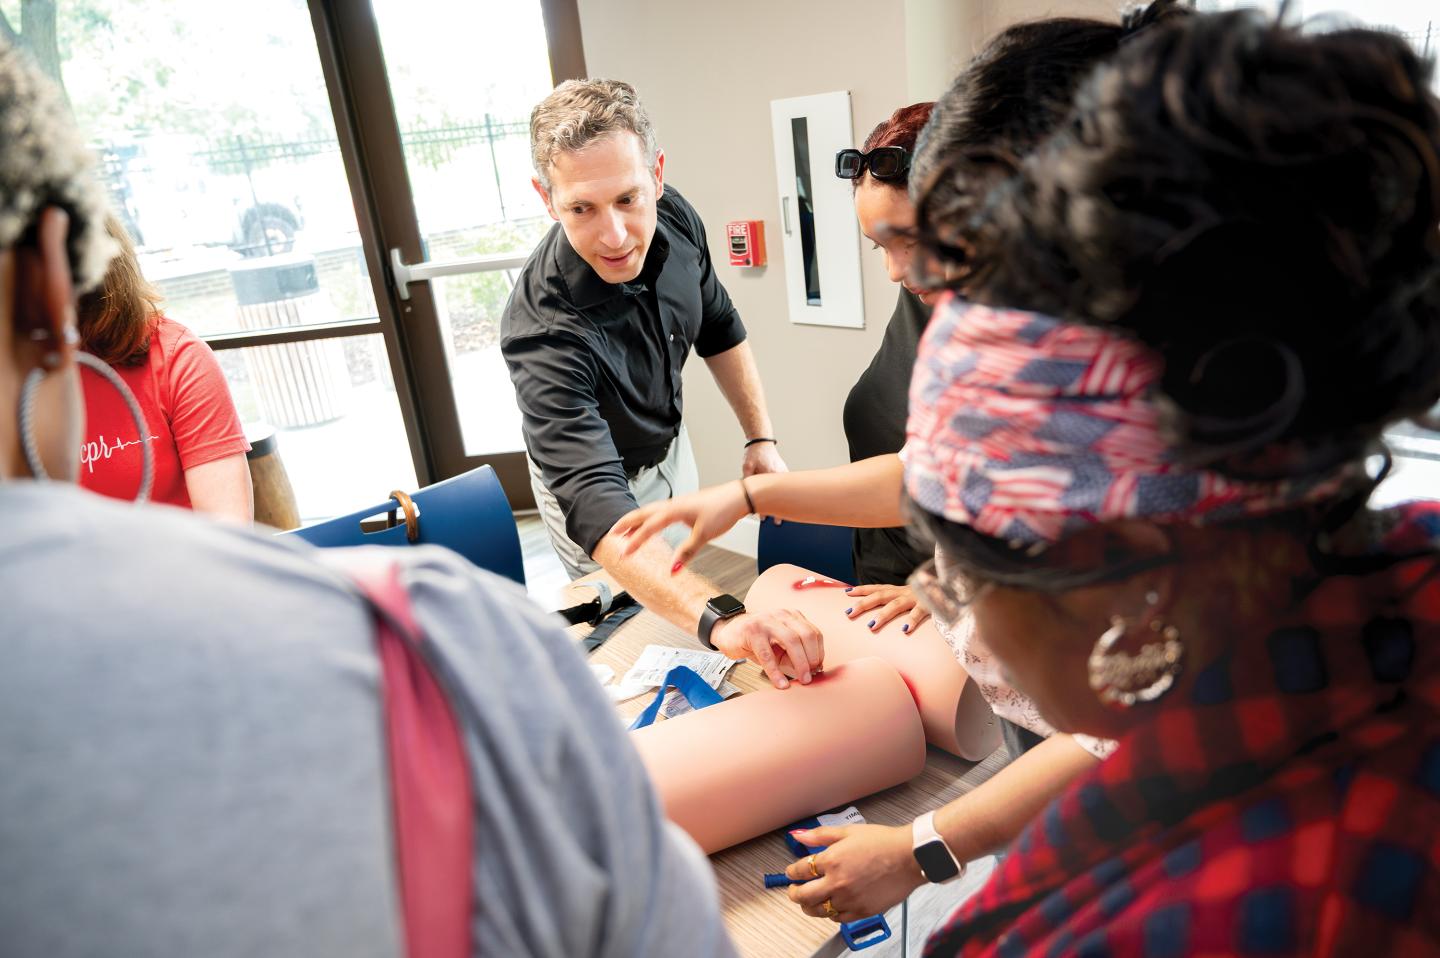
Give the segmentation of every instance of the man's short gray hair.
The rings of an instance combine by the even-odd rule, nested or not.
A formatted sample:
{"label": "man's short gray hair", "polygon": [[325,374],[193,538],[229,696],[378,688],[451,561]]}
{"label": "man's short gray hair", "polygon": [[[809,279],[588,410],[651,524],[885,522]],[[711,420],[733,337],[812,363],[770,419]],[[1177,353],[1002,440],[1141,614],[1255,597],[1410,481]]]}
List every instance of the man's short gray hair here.
{"label": "man's short gray hair", "polygon": [[530,127],[532,162],[537,176],[546,189],[550,188],[549,174],[557,153],[579,151],[596,139],[615,132],[631,132],[640,137],[648,166],[653,170],[658,150],[655,132],[634,87],[625,82],[601,79],[564,81],[532,111]]}
{"label": "man's short gray hair", "polygon": [[117,247],[105,232],[106,195],[94,173],[94,161],[55,86],[34,67],[26,55],[0,41],[0,250],[12,249],[34,225],[45,207],[55,206],[69,214],[68,254],[76,293],[88,291],[99,283]]}

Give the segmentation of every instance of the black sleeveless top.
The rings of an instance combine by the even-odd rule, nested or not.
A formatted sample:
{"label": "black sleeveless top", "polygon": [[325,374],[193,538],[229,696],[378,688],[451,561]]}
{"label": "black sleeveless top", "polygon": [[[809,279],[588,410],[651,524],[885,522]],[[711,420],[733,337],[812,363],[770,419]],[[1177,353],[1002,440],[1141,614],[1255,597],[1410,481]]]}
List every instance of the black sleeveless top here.
{"label": "black sleeveless top", "polygon": [[[843,420],[851,461],[899,451],[904,444],[910,382],[920,340],[932,310],[902,286],[895,309],[875,357],[849,393],[844,407]],[[858,584],[903,584],[910,573],[931,554],[912,543],[908,529],[902,528],[857,529],[854,536],[853,555]]]}

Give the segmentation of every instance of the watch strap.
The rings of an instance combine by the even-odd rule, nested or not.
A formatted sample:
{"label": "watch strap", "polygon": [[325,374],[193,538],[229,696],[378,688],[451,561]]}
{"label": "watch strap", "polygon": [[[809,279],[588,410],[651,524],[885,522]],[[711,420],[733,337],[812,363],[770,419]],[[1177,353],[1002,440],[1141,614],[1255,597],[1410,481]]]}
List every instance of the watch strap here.
{"label": "watch strap", "polygon": [[719,619],[718,614],[707,604],[702,612],[697,631],[700,642],[708,649],[712,651],[718,651],[711,641],[710,637],[715,624]]}
{"label": "watch strap", "polygon": [[714,627],[720,620],[733,617],[745,612],[745,606],[734,599],[738,607],[731,611],[723,613],[716,609],[713,598],[708,600],[700,618],[697,630],[697,635],[702,644],[711,651],[719,651],[711,640]]}
{"label": "watch strap", "polygon": [[958,860],[934,825],[935,810],[931,810],[916,818],[912,825],[912,851],[927,881],[937,883],[950,881],[964,874],[966,865]]}

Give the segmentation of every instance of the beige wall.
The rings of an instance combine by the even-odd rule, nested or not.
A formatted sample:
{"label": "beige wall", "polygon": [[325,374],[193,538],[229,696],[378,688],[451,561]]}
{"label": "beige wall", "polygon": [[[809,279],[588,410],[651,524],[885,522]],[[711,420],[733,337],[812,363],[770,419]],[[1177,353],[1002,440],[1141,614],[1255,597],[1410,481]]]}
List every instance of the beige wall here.
{"label": "beige wall", "polygon": [[[847,461],[840,414],[847,393],[876,350],[895,303],[896,289],[886,278],[880,254],[863,245],[862,259],[866,328],[859,331],[796,325],[788,319],[770,113],[770,100],[840,90],[850,90],[856,140],[899,105],[936,96],[947,83],[951,64],[962,62],[991,33],[1012,21],[1063,11],[1113,14],[1115,2],[1012,0],[578,0],[588,73],[634,82],[648,106],[667,154],[666,177],[692,202],[707,225],[710,250],[718,272],[748,325],[784,457],[792,468],[815,468]],[[685,370],[686,418],[705,485],[738,476],[743,434],[698,359]],[[731,269],[724,248],[724,223],[742,219],[764,219],[770,265],[762,269]]]}

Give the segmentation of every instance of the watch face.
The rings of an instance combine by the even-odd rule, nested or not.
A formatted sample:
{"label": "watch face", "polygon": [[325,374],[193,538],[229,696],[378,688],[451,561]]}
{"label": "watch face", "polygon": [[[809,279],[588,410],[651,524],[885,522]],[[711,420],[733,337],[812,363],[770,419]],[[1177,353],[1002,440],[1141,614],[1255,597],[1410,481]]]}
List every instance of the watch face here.
{"label": "watch face", "polygon": [[738,614],[745,611],[745,607],[741,601],[728,594],[721,594],[710,599],[707,604],[719,617],[724,618]]}
{"label": "watch face", "polygon": [[932,883],[944,882],[958,874],[959,869],[941,841],[934,840],[914,848],[914,855],[927,880]]}

